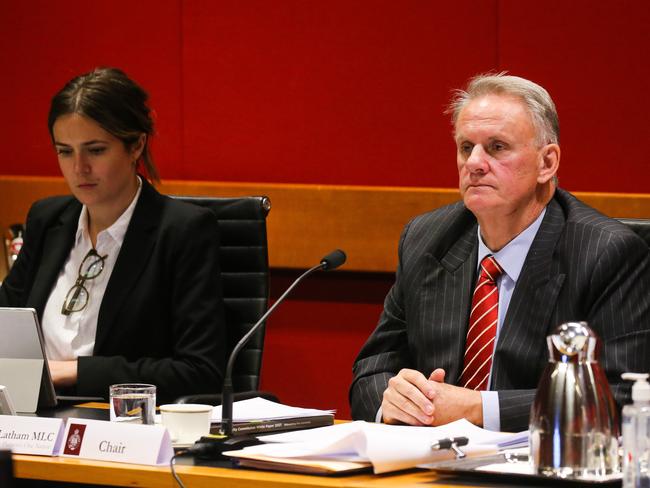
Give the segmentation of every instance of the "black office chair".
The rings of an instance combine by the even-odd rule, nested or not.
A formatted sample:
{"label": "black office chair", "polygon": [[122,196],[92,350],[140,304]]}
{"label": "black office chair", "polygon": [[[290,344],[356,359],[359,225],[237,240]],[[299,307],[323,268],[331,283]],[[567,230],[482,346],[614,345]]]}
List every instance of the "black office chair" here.
{"label": "black office chair", "polygon": [[[180,200],[208,208],[216,214],[219,223],[220,239],[219,250],[228,344],[226,350],[228,354],[238,342],[267,310],[269,295],[269,273],[266,222],[266,218],[271,207],[270,200],[264,196],[234,197],[230,198],[177,196]],[[277,400],[272,394],[258,392],[265,330],[263,326],[251,339],[241,351],[233,368],[233,387],[237,401],[254,396],[263,396],[273,400]],[[187,395],[176,400],[180,403],[198,403],[221,404],[221,396],[215,390],[215,394]]]}
{"label": "black office chair", "polygon": [[629,227],[643,239],[650,247],[650,220],[646,219],[640,219],[620,218],[619,221],[623,223]]}

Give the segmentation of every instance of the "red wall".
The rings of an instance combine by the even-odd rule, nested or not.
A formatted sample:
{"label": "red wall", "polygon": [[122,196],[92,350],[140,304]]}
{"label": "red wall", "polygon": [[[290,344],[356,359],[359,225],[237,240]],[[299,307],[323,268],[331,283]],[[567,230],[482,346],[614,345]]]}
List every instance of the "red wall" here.
{"label": "red wall", "polygon": [[[504,70],[534,79],[548,88],[558,104],[562,127],[561,185],[571,190],[648,192],[650,124],[646,121],[650,110],[648,50],[649,46],[650,4],[647,0],[545,0],[473,0],[462,2],[423,0],[324,0],[168,1],[82,0],[16,2],[0,0],[0,57],[3,116],[0,120],[0,174],[57,175],[58,171],[45,128],[49,99],[70,77],[99,65],[118,65],[150,91],[159,129],[153,148],[163,178],[215,180],[454,187],[457,182],[449,122],[442,113],[451,90],[479,71]],[[338,274],[335,283],[316,280],[309,291],[279,310],[268,328],[263,387],[277,392],[287,402],[337,408],[347,415],[346,392],[353,355],[374,325],[391,276]],[[291,273],[276,270],[273,282],[275,296],[287,284]],[[360,298],[359,289],[374,289]]]}
{"label": "red wall", "polygon": [[[639,149],[650,134],[645,115],[650,111],[648,50],[650,7],[648,0],[549,0],[541,3],[517,0],[477,0],[457,3],[428,0],[326,0],[168,1],[82,0],[15,2],[0,0],[0,55],[4,116],[0,124],[0,143],[13,149],[0,156],[1,174],[58,174],[44,127],[49,98],[69,77],[98,65],[120,65],[151,92],[160,132],[154,146],[163,178],[431,186],[452,187],[456,182],[448,120],[442,113],[451,89],[460,86],[471,75],[494,68],[533,78],[548,87],[558,104],[562,124],[563,164],[560,173],[564,187],[575,190],[645,192],[650,155]],[[609,165],[614,161],[623,171],[610,172]]]}
{"label": "red wall", "polygon": [[[340,418],[349,418],[349,409],[347,401],[348,388],[352,378],[351,365],[359,350],[372,330],[382,309],[383,300],[392,283],[393,275],[381,273],[348,273],[335,271],[312,276],[295,290],[291,299],[278,308],[267,324],[265,351],[262,373],[262,388],[276,393],[282,401],[303,406],[316,406],[322,408],[337,408]],[[274,270],[271,283],[273,299],[277,298],[299,274],[294,271]]]}

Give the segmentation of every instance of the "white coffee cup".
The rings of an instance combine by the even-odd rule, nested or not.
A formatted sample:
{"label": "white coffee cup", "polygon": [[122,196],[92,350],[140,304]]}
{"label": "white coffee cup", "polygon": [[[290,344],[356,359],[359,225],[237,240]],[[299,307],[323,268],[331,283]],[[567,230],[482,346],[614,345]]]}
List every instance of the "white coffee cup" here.
{"label": "white coffee cup", "polygon": [[213,406],[204,404],[168,404],[160,406],[161,418],[162,423],[169,431],[172,442],[176,444],[189,444],[193,443],[203,436],[209,434],[210,430],[211,415]]}

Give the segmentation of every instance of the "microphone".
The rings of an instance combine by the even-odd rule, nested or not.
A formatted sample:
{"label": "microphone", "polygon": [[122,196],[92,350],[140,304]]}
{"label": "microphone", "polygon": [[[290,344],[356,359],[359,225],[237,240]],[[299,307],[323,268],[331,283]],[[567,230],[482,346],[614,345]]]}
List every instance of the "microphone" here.
{"label": "microphone", "polygon": [[273,312],[278,305],[283,301],[299,282],[309,275],[319,270],[332,270],[342,265],[346,259],[346,255],[342,250],[338,249],[324,256],[319,264],[309,269],[296,279],[247,333],[242,338],[233,349],[229,358],[224,378],[224,383],[222,395],[222,420],[220,434],[228,437],[232,437],[232,413],[233,399],[232,372],[237,355],[243,347]]}
{"label": "microphone", "polygon": [[323,270],[332,270],[337,268],[344,264],[346,260],[346,255],[344,251],[338,249],[333,251],[321,259],[320,265],[321,265]]}
{"label": "microphone", "polygon": [[242,443],[238,444],[233,438],[232,428],[233,420],[233,396],[232,373],[235,361],[240,351],[276,308],[303,279],[316,271],[323,270],[327,271],[335,269],[344,264],[346,260],[346,255],[344,251],[337,249],[324,256],[318,265],[314,266],[306,271],[296,279],[244,336],[239,341],[233,349],[229,357],[225,373],[222,394],[222,417],[219,440],[206,438],[206,444],[202,439],[189,450],[200,454],[217,453],[227,450],[240,448],[253,443],[249,438],[242,437]]}

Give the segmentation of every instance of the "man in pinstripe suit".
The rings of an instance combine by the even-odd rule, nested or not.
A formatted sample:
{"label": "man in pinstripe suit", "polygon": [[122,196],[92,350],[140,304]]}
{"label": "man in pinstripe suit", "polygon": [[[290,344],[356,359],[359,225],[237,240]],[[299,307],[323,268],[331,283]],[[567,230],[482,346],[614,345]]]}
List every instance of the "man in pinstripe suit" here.
{"label": "man in pinstripe suit", "polygon": [[[451,105],[462,201],[414,218],[404,229],[399,244],[399,262],[395,283],[387,296],[379,323],[356,359],[350,397],[353,418],[416,425],[439,425],[463,417],[488,429],[514,431],[526,429],[535,389],[548,357],[545,337],[561,322],[585,319],[603,341],[600,359],[619,405],[627,401],[629,392],[619,379],[623,371],[649,372],[650,364],[650,252],[645,242],[623,225],[604,216],[557,187],[556,175],[560,162],[559,125],[554,103],[545,89],[525,79],[501,74],[473,78],[465,91],[458,91]],[[480,263],[485,256],[492,256],[504,271],[496,280],[498,317],[488,350],[491,354],[485,376],[486,390],[476,390],[459,386],[467,358],[465,353],[474,287]]]}

